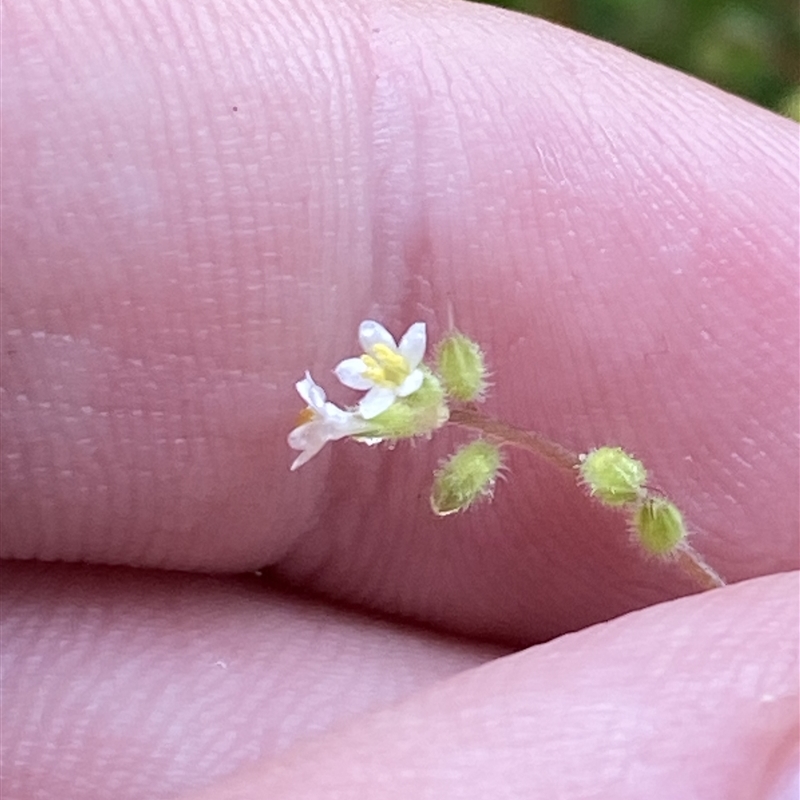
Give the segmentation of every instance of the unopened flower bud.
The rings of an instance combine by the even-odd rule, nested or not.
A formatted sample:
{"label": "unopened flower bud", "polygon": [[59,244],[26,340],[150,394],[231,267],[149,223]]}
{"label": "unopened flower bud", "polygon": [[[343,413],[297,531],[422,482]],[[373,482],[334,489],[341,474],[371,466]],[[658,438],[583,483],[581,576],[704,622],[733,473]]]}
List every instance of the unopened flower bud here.
{"label": "unopened flower bud", "polygon": [[456,400],[463,402],[469,402],[483,399],[483,395],[487,387],[487,371],[483,354],[478,344],[459,332],[453,331],[438,344],[436,351],[437,369],[447,394]]}
{"label": "unopened flower bud", "polygon": [[591,451],[581,457],[581,462],[578,466],[581,480],[588,487],[590,494],[608,506],[618,506],[636,502],[642,495],[647,473],[643,464],[620,448],[604,446]]}
{"label": "unopened flower bud", "polygon": [[633,526],[638,539],[646,551],[654,555],[669,555],[686,537],[687,533],[681,512],[674,504],[665,498],[658,496],[648,496],[637,508],[633,518]]}
{"label": "unopened flower bud", "polygon": [[430,500],[433,511],[441,517],[466,509],[474,502],[483,497],[490,497],[502,463],[500,448],[496,445],[483,439],[478,439],[464,446],[446,460],[436,472]]}

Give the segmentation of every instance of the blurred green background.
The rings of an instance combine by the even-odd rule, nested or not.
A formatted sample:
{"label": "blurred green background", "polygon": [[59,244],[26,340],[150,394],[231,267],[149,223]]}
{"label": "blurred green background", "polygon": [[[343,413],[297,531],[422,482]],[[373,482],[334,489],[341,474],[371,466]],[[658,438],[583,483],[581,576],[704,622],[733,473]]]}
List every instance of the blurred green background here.
{"label": "blurred green background", "polygon": [[800,92],[798,86],[800,55],[800,4],[793,0],[480,0],[485,3],[532,14],[613,43],[691,74],[766,107],[800,120]]}

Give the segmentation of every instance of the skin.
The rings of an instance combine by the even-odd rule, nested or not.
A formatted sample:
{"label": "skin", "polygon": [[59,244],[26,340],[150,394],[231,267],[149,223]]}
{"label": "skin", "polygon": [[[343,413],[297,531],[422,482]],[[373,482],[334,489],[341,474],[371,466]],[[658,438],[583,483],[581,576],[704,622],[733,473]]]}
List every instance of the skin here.
{"label": "skin", "polygon": [[[798,558],[797,125],[668,70],[546,23],[460,3],[369,2],[169,4],[2,3],[2,556],[74,565],[8,563],[3,566],[3,791],[14,797],[62,797],[69,786],[85,797],[167,797],[201,788],[247,764],[247,770],[208,797],[481,797],[501,785],[508,796],[761,798],[797,769],[797,578]],[[487,350],[494,387],[487,411],[578,450],[619,443],[640,457],[690,521],[697,549],[734,586],[703,596],[673,566],[645,559],[628,543],[623,520],[582,496],[569,477],[525,454],[513,453],[493,504],[440,521],[428,512],[429,474],[459,434],[389,450],[338,442],[294,474],[285,438],[301,405],[292,387],[306,368],[343,404],[329,370],[355,351],[358,321],[376,317],[397,335],[421,318],[435,342],[451,317]],[[170,571],[234,573],[266,568],[267,581],[182,576]]]}

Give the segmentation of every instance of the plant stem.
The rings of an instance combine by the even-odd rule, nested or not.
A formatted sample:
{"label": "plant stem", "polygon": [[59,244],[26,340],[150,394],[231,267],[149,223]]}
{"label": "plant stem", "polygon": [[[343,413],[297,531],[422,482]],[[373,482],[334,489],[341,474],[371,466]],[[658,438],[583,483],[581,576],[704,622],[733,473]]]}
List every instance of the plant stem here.
{"label": "plant stem", "polygon": [[706,563],[700,554],[684,541],[677,549],[675,553],[676,562],[685,574],[694,579],[704,589],[720,588],[726,585],[724,579]]}
{"label": "plant stem", "polygon": [[573,471],[581,463],[578,455],[536,432],[523,430],[469,408],[451,410],[449,422],[458,426],[477,430],[506,444],[522,448],[534,453],[563,469]]}
{"label": "plant stem", "polygon": [[[541,457],[574,476],[576,467],[581,463],[579,455],[552,441],[535,431],[523,430],[497,419],[486,415],[472,407],[451,409],[449,420],[450,424],[479,431],[489,437],[503,444],[524,449]],[[676,563],[682,571],[704,590],[722,587],[726,583],[704,560],[697,551],[684,541],[672,555]],[[618,510],[624,511],[624,506]]]}

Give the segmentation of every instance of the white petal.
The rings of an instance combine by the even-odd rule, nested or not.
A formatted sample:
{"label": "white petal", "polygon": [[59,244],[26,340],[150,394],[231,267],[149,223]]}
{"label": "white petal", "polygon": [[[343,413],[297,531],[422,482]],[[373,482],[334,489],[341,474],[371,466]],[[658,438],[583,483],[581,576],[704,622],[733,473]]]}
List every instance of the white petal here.
{"label": "white petal", "polygon": [[314,432],[319,430],[320,423],[317,419],[313,421],[303,424],[293,429],[287,436],[287,442],[293,449],[300,450],[306,449],[311,441],[315,441],[320,437]]}
{"label": "white petal", "polygon": [[325,430],[327,438],[332,441],[356,434],[367,429],[367,425],[361,416],[352,412],[346,411],[328,402],[325,408]]}
{"label": "white petal", "polygon": [[394,339],[384,326],[377,322],[370,320],[363,321],[359,328],[359,342],[364,352],[369,353],[374,345],[379,344],[384,344],[393,351],[397,352],[397,346]]}
{"label": "white petal", "polygon": [[414,370],[421,362],[425,354],[427,340],[426,339],[426,324],[423,322],[417,322],[411,326],[402,338],[398,349],[400,353],[408,362],[411,369]]}
{"label": "white petal", "polygon": [[406,378],[396,392],[399,397],[406,397],[417,391],[422,385],[424,378],[424,374],[422,370],[416,369]]}
{"label": "white petal", "polygon": [[393,403],[395,399],[395,393],[391,388],[375,387],[363,397],[359,403],[359,410],[363,418],[367,420],[372,419],[390,407]]}
{"label": "white petal", "polygon": [[372,388],[374,383],[362,375],[367,368],[365,363],[359,358],[349,358],[339,363],[334,370],[337,377],[344,385],[357,390],[366,390]]}
{"label": "white petal", "polygon": [[308,372],[306,375],[307,377],[295,383],[295,388],[300,396],[307,405],[310,405],[310,389],[313,382],[309,380]]}
{"label": "white petal", "polygon": [[329,402],[324,406],[322,415],[325,421],[333,426],[346,427],[351,419],[355,416],[353,412],[348,412]]}
{"label": "white petal", "polygon": [[320,386],[316,385],[311,388],[309,395],[309,404],[312,409],[318,413],[319,413],[326,403],[326,395],[323,389]]}
{"label": "white petal", "polygon": [[289,470],[294,471],[311,459],[318,453],[322,446],[322,445],[313,449],[305,450],[299,454],[292,464]]}
{"label": "white petal", "polygon": [[306,371],[305,378],[295,384],[296,389],[303,400],[313,409],[319,411],[325,403],[326,399],[326,395],[324,391],[313,379],[308,371]]}
{"label": "white petal", "polygon": [[289,445],[294,449],[302,451],[292,464],[291,469],[294,470],[301,466],[319,452],[330,438],[323,420],[317,419],[299,426],[291,431],[287,438]]}

